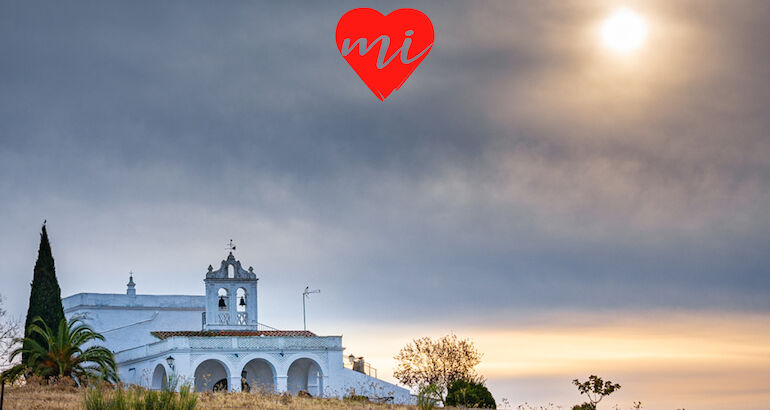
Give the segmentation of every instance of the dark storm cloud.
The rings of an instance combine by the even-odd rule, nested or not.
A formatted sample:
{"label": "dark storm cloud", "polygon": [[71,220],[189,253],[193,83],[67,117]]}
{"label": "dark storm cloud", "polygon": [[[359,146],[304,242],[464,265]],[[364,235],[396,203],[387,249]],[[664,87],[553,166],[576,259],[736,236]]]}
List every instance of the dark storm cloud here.
{"label": "dark storm cloud", "polygon": [[[647,63],[633,75],[602,59],[583,36],[586,27],[605,14],[607,7],[577,3],[429,3],[419,7],[433,19],[438,39],[430,55],[401,90],[382,103],[373,97],[334,49],[333,33],[338,17],[358,3],[124,3],[5,3],[0,17],[0,85],[2,252],[18,285],[2,293],[23,292],[31,270],[37,224],[46,216],[57,228],[63,286],[70,292],[97,290],[83,284],[105,270],[144,269],[148,291],[200,292],[200,271],[221,256],[217,247],[232,236],[240,241],[241,257],[265,272],[283,272],[269,279],[276,295],[293,294],[294,280],[323,284],[330,314],[353,305],[362,317],[387,307],[403,318],[418,310],[428,317],[463,310],[471,317],[490,312],[504,314],[523,308],[661,308],[769,309],[767,210],[770,205],[768,123],[764,115],[770,96],[762,74],[768,65],[766,5],[734,7],[725,3],[658,4],[652,17],[666,36],[650,38]],[[124,276],[121,270],[93,286],[107,288]],[[413,5],[375,2],[382,11]]]}

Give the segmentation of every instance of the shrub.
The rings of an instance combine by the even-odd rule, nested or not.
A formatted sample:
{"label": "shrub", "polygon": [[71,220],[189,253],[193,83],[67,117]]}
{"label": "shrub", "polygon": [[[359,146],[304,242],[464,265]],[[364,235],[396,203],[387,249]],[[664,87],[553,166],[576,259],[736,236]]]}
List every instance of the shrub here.
{"label": "shrub", "polygon": [[[1,374],[0,378],[7,381],[13,381],[24,375],[32,374],[47,379],[56,379],[71,378],[81,385],[101,381],[118,382],[116,366],[112,352],[103,346],[93,345],[85,347],[97,341],[105,341],[104,336],[94,331],[88,326],[76,319],[68,321],[63,319],[55,330],[49,327],[40,317],[36,317],[27,329],[28,336],[23,339],[23,343],[11,353],[11,360],[20,355],[27,355],[26,359]],[[43,343],[38,343],[37,338],[43,339]]]}
{"label": "shrub", "polygon": [[620,389],[621,385],[608,380],[606,381],[595,375],[591,375],[587,381],[581,382],[577,379],[573,380],[573,384],[576,385],[581,395],[584,394],[588,397],[590,406],[592,406],[586,409],[596,409],[598,403],[605,397]]}
{"label": "shrub", "polygon": [[189,384],[185,384],[180,387],[179,392],[179,401],[178,410],[191,410],[195,408],[197,404],[197,394],[192,390],[192,386]]}
{"label": "shrub", "polygon": [[423,410],[429,410],[434,408],[437,403],[441,401],[443,389],[439,386],[434,384],[429,384],[421,389],[417,397],[417,405],[418,409]]}
{"label": "shrub", "polygon": [[368,402],[370,398],[364,395],[359,395],[351,393],[351,394],[346,397],[345,396],[345,400],[359,402]]}
{"label": "shrub", "polygon": [[191,391],[191,385],[186,384],[180,387],[179,393],[170,390],[158,391],[147,390],[136,388],[125,390],[121,387],[114,389],[99,387],[91,387],[86,390],[84,401],[85,410],[193,410],[197,404],[197,394]]}
{"label": "shrub", "polygon": [[455,380],[449,386],[446,401],[447,406],[459,406],[475,408],[496,408],[496,403],[492,395],[483,383],[466,380]]}
{"label": "shrub", "polygon": [[84,405],[86,410],[100,410],[106,408],[104,395],[101,388],[89,388],[86,392],[84,401]]}

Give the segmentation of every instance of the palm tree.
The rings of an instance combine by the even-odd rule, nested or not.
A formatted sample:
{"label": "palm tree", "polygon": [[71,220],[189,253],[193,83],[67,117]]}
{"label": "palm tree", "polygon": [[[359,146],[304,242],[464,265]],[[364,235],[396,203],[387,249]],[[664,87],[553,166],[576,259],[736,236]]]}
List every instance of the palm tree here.
{"label": "palm tree", "polygon": [[[64,319],[59,323],[58,331],[54,332],[40,317],[36,317],[29,326],[28,336],[21,340],[23,344],[11,353],[10,360],[24,354],[28,356],[27,361],[19,364],[3,372],[0,377],[4,380],[14,380],[20,376],[31,373],[46,378],[56,377],[63,378],[72,378],[79,384],[85,384],[91,379],[97,378],[110,382],[118,381],[115,361],[112,352],[103,346],[93,345],[83,348],[88,342],[105,341],[105,338],[77,319],[68,321]],[[36,339],[45,340],[40,344]]]}

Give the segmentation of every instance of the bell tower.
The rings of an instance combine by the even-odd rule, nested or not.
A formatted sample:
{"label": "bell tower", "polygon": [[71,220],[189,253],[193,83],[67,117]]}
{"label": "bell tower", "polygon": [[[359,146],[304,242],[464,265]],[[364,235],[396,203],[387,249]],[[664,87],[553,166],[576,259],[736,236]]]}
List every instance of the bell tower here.
{"label": "bell tower", "polygon": [[206,294],[206,312],[204,330],[258,330],[257,311],[257,289],[258,279],[251,266],[247,271],[242,268],[240,261],[236,260],[232,252],[235,248],[231,241],[229,247],[231,251],[226,259],[221,261],[220,268],[216,270],[210,265],[204,281]]}

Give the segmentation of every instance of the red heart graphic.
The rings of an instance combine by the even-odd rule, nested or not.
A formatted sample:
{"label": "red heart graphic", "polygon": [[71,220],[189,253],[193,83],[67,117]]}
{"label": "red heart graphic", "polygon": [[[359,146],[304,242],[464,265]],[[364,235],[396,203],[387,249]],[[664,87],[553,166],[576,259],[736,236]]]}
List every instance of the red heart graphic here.
{"label": "red heart graphic", "polygon": [[337,26],[335,36],[337,48],[356,73],[380,100],[384,100],[395,90],[401,87],[430,51],[434,40],[434,32],[432,23],[424,13],[414,9],[398,9],[385,16],[372,8],[358,8],[345,13],[340,19]]}

